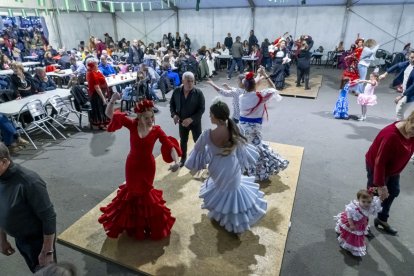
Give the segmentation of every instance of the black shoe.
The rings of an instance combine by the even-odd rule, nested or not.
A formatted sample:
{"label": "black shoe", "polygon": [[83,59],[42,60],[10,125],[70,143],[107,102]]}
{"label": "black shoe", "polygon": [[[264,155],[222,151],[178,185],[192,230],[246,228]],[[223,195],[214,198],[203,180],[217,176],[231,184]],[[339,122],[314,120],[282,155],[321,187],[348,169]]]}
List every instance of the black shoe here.
{"label": "black shoe", "polygon": [[377,229],[380,224],[385,232],[391,235],[395,235],[399,232],[398,231],[394,229],[386,222],[383,222],[377,218],[374,220],[374,224]]}
{"label": "black shoe", "polygon": [[371,231],[370,228],[368,228],[367,233],[365,236],[370,240],[376,237],[375,236]]}
{"label": "black shoe", "polygon": [[298,83],[297,82],[296,87],[300,87],[302,86]]}
{"label": "black shoe", "polygon": [[305,90],[310,90],[312,88],[308,87],[305,87]]}
{"label": "black shoe", "polygon": [[181,168],[182,167],[183,167],[186,161],[187,160],[181,160],[179,164]]}

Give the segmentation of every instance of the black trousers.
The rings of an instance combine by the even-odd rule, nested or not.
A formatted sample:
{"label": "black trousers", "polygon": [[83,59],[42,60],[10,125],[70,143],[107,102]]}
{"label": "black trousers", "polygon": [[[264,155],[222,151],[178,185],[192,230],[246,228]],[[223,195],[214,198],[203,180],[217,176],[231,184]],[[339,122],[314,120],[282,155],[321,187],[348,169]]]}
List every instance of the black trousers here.
{"label": "black trousers", "polygon": [[300,85],[302,79],[304,79],[305,84],[305,88],[308,88],[309,86],[309,81],[310,67],[303,68],[298,66],[297,69],[297,84]]}
{"label": "black trousers", "polygon": [[189,127],[185,127],[181,125],[181,121],[179,127],[180,142],[180,146],[182,151],[182,155],[181,160],[185,161],[187,157],[187,146],[189,134],[190,130],[191,132],[193,137],[193,141],[196,142],[201,134],[202,130],[201,126],[201,122],[194,123],[196,122],[191,123]]}
{"label": "black trousers", "polygon": [[[399,196],[400,190],[400,184],[399,186],[400,175],[393,175],[395,176],[391,176],[386,179],[386,185],[388,190],[389,196],[389,197],[384,200],[381,205],[382,205],[382,211],[378,214],[378,218],[382,221],[387,222],[389,215],[390,208],[395,198]],[[368,179],[367,184],[367,188],[374,186],[373,181],[373,172],[367,165],[367,177]]]}
{"label": "black trousers", "polygon": [[[43,243],[43,234],[25,238],[18,239],[20,238],[15,238],[15,240],[16,246],[20,253],[24,258],[26,263],[30,270],[34,273],[41,268],[39,265],[38,257],[42,249]],[[54,258],[56,261],[56,255],[55,244],[54,247]]]}

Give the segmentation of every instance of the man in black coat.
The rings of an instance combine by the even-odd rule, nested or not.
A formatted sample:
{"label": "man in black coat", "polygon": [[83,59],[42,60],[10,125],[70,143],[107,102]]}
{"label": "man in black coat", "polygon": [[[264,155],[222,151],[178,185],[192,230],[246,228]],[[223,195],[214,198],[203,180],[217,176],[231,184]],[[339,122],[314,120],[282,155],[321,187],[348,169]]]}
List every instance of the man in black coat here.
{"label": "man in black coat", "polygon": [[205,110],[205,99],[203,93],[200,89],[194,87],[195,81],[194,74],[190,72],[185,72],[182,77],[182,86],[175,89],[170,101],[170,112],[175,124],[179,123],[180,147],[181,145],[182,155],[180,165],[182,167],[186,161],[187,153],[187,145],[189,133],[191,130],[194,142],[196,142],[202,131],[201,120],[203,114]]}
{"label": "man in black coat", "polygon": [[231,50],[233,44],[233,40],[230,32],[229,34],[228,32],[227,36],[224,41],[224,45],[225,45],[227,49]]}
{"label": "man in black coat", "polygon": [[258,41],[255,35],[254,36],[254,32],[252,29],[250,32],[249,41],[248,39],[249,47],[249,54],[251,53],[252,49],[253,46],[258,44]]}

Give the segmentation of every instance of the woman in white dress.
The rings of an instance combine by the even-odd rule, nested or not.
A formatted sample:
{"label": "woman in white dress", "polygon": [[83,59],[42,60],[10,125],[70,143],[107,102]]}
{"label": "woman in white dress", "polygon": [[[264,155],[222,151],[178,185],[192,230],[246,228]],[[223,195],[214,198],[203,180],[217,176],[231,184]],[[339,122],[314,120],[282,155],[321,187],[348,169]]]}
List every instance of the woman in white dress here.
{"label": "woman in white dress", "polygon": [[266,74],[264,67],[260,66],[258,73],[266,79],[271,87],[258,92],[256,90],[256,83],[253,72],[247,73],[244,82],[246,92],[240,96],[240,116],[239,125],[242,130],[242,132],[247,139],[249,143],[254,145],[260,156],[256,164],[249,167],[247,171],[247,175],[254,175],[258,181],[268,180],[270,176],[278,173],[287,168],[289,161],[284,159],[270,148],[266,143],[262,141],[262,123],[264,115],[267,111],[266,104],[271,98],[276,97],[279,102],[282,98],[278,93],[273,83]]}
{"label": "woman in white dress", "polygon": [[209,210],[208,217],[215,220],[228,231],[239,234],[247,230],[261,218],[266,212],[267,206],[267,202],[263,199],[264,193],[259,190],[259,185],[254,182],[254,177],[242,176],[241,172],[255,162],[259,156],[254,147],[248,144],[245,137],[241,135],[237,126],[229,117],[230,113],[228,106],[223,101],[216,101],[210,108],[210,114],[211,122],[218,126],[214,129],[205,130],[197,141],[194,148],[186,162],[185,166],[193,172],[203,169],[208,165],[209,176],[202,186],[199,197],[203,199],[203,203],[202,208]]}

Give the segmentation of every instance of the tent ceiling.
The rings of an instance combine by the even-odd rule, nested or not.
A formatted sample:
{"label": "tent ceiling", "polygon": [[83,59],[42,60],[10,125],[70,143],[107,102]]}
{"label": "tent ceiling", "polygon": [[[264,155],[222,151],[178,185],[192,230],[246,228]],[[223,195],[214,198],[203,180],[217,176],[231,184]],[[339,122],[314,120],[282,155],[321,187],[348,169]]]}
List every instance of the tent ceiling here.
{"label": "tent ceiling", "polygon": [[[103,0],[103,2],[113,2],[118,3],[114,6],[116,10],[120,10],[120,3],[136,3],[136,11],[141,7],[139,3],[143,3],[144,9],[149,10],[149,2],[151,2],[151,8],[155,10],[162,9],[168,9],[168,1],[172,6],[175,2],[175,6],[179,9],[195,9],[196,5],[196,0],[123,0]],[[334,5],[339,6],[345,6],[348,0],[305,0],[306,4],[302,5],[302,0],[252,0],[252,1],[256,7],[273,7],[296,6],[330,6]],[[250,7],[249,0],[200,0],[200,9],[223,8]],[[353,5],[367,5],[390,4],[414,4],[414,0],[352,0]],[[126,10],[130,10],[129,4],[125,5]],[[88,0],[95,3],[98,0]]]}

